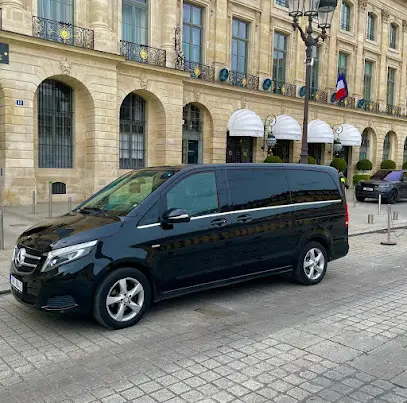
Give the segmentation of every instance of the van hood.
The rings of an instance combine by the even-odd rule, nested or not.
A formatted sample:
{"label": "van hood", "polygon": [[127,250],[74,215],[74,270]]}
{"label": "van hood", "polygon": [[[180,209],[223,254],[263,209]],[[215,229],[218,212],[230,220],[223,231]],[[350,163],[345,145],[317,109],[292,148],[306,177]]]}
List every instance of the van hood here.
{"label": "van hood", "polygon": [[69,213],[69,214],[53,219],[48,220],[32,227],[25,231],[19,238],[17,242],[21,245],[38,251],[44,253],[56,249],[90,241],[102,239],[116,234],[120,231],[123,222],[119,217],[115,217],[95,215],[86,215],[79,213]]}

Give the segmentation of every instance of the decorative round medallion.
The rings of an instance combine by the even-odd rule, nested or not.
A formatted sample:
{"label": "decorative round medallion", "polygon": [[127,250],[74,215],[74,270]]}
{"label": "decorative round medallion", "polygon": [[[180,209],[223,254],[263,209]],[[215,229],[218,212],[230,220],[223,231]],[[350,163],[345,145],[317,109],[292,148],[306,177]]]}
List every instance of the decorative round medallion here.
{"label": "decorative round medallion", "polygon": [[70,34],[69,30],[65,27],[62,27],[60,31],[60,36],[62,40],[66,41],[70,38]]}
{"label": "decorative round medallion", "polygon": [[286,92],[286,88],[284,84],[281,88],[281,91],[284,96]]}
{"label": "decorative round medallion", "polygon": [[148,56],[148,53],[146,49],[144,48],[143,47],[140,51],[140,57],[143,61],[147,60]]}
{"label": "decorative round medallion", "polygon": [[245,87],[247,83],[247,81],[246,77],[243,77],[242,80],[242,86]]}
{"label": "decorative round medallion", "polygon": [[194,73],[195,77],[199,77],[201,73],[200,69],[198,65],[196,65],[194,69]]}

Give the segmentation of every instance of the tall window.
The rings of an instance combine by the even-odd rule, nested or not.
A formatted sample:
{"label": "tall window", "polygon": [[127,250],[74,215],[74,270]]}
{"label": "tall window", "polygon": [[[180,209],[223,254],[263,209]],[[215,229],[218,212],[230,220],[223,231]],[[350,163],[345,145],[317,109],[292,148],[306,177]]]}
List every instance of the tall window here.
{"label": "tall window", "polygon": [[192,104],[187,104],[183,110],[183,131],[182,129],[183,139],[182,162],[185,164],[191,164],[202,163],[203,152],[202,135],[202,125],[200,109],[196,106]]}
{"label": "tall window", "polygon": [[372,77],[373,73],[373,63],[369,61],[365,61],[364,78],[364,98],[366,101],[370,101],[371,99]]}
{"label": "tall window", "polygon": [[287,51],[287,36],[278,32],[275,32],[274,35],[273,64],[273,79],[279,82],[285,83],[286,78]]}
{"label": "tall window", "polygon": [[343,1],[341,5],[341,29],[348,31],[350,31],[351,13],[351,5],[348,3],[344,1]]}
{"label": "tall window", "polygon": [[148,25],[147,21],[148,9],[148,5],[147,0],[122,0],[122,40],[143,45],[147,45],[148,41]]}
{"label": "tall window", "polygon": [[394,105],[395,93],[395,83],[396,69],[388,67],[387,84],[387,105]]}
{"label": "tall window", "polygon": [[383,145],[383,161],[388,160],[390,159],[391,151],[391,144],[390,133],[386,134]]}
{"label": "tall window", "polygon": [[240,73],[247,73],[248,42],[248,24],[242,21],[233,18],[232,27],[232,63],[231,70]]}
{"label": "tall window", "polygon": [[338,61],[338,74],[343,74],[346,76],[347,76],[348,64],[348,55],[342,52],[339,52]]}
{"label": "tall window", "polygon": [[288,0],[275,0],[275,3],[280,6],[287,8],[289,7]]}
{"label": "tall window", "polygon": [[38,168],[72,168],[73,164],[73,92],[71,88],[61,82],[54,80],[45,80],[40,85],[38,89]]}
{"label": "tall window", "polygon": [[202,12],[202,8],[196,6],[188,3],[184,3],[183,8],[183,51],[185,60],[194,62],[201,63],[202,57],[202,33],[203,29]]}
{"label": "tall window", "polygon": [[120,109],[120,148],[119,153],[120,163],[120,169],[132,169],[143,168],[145,164],[145,149],[146,103],[144,99],[138,95],[131,93],[124,100]]}
{"label": "tall window", "polygon": [[369,155],[369,142],[368,129],[365,129],[362,134],[362,138],[360,150],[359,155],[359,160],[368,159]]}
{"label": "tall window", "polygon": [[373,13],[369,12],[367,18],[367,39],[372,41],[376,40],[375,39],[376,19]]}
{"label": "tall window", "polygon": [[390,24],[389,40],[389,44],[390,48],[395,49],[397,48],[397,34],[398,28],[396,24],[392,23],[393,24]]}
{"label": "tall window", "polygon": [[311,68],[311,88],[314,89],[318,89],[319,83],[319,68],[320,48],[317,46],[313,46],[312,50],[313,64]]}
{"label": "tall window", "polygon": [[38,0],[38,15],[39,17],[55,21],[67,23],[72,24],[74,23],[74,0]]}

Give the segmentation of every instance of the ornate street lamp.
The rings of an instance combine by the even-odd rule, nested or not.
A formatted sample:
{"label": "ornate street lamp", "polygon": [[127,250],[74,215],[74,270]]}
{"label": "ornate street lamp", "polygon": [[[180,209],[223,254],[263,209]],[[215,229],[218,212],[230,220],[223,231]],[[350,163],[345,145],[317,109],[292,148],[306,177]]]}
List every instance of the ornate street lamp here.
{"label": "ornate street lamp", "polygon": [[272,129],[273,127],[276,123],[276,117],[273,115],[269,115],[265,120],[264,125],[264,129],[265,133],[264,142],[262,149],[264,150],[265,149],[265,145],[267,145],[267,154],[268,156],[272,155],[272,149],[276,146],[277,142],[277,141],[276,137],[272,134]]}
{"label": "ornate street lamp", "polygon": [[[324,41],[327,36],[326,31],[331,27],[331,23],[338,0],[288,0],[289,10],[289,14],[293,19],[292,27],[294,31],[298,29],[302,39],[306,46],[306,70],[305,87],[304,108],[303,131],[301,153],[301,157],[300,162],[304,164],[308,163],[308,116],[310,92],[311,80],[312,54],[312,49],[320,40]],[[318,26],[322,31],[320,35],[313,37],[313,21],[314,17],[318,17]],[[308,17],[308,25],[305,33],[299,24],[299,18],[303,16]]]}
{"label": "ornate street lamp", "polygon": [[334,136],[333,150],[334,156],[338,154],[342,151],[343,147],[340,140],[339,136],[342,132],[343,130],[343,126],[339,124],[337,125],[335,125],[332,129],[334,133],[335,137]]}

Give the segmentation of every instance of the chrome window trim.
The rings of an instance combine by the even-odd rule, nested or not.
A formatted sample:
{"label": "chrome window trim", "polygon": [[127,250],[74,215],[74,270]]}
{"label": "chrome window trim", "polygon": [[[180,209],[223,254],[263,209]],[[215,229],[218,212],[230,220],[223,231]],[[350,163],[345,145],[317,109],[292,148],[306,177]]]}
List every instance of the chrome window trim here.
{"label": "chrome window trim", "polygon": [[[199,219],[216,217],[235,214],[239,214],[258,211],[271,210],[290,207],[297,206],[319,205],[322,204],[331,204],[340,203],[343,201],[340,199],[333,200],[327,200],[323,201],[307,202],[287,204],[275,206],[264,207],[260,208],[246,209],[242,210],[225,212],[221,213],[216,213],[204,215],[203,216],[191,217],[191,221],[199,220]],[[137,226],[137,229],[142,229],[151,228],[155,227],[160,226],[160,223],[156,223],[152,224],[145,225]]]}

